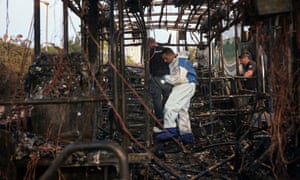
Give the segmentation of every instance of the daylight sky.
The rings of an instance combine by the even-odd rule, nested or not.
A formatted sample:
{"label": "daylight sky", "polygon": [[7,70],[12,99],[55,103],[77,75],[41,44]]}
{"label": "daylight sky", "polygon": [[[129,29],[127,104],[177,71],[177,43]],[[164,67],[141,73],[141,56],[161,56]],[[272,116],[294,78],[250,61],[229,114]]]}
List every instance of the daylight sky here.
{"label": "daylight sky", "polygon": [[[5,33],[8,32],[9,37],[15,38],[18,34],[22,34],[24,39],[29,39],[33,41],[33,33],[34,35],[33,27],[33,7],[34,0],[0,0],[0,38],[2,38]],[[41,0],[49,3],[48,10],[48,42],[53,43],[57,46],[63,46],[63,38],[62,31],[63,33],[62,6],[62,0]],[[80,26],[80,20],[69,9],[69,39],[76,38],[76,33],[80,31],[79,24]],[[41,23],[41,44],[45,43],[46,39],[46,12],[47,6],[42,3],[40,7]],[[150,36],[155,37],[157,41],[162,43],[167,42],[169,35],[172,34],[172,41],[174,42],[176,36],[173,32],[165,30],[161,30],[159,31],[150,33]]]}
{"label": "daylight sky", "polygon": [[[25,39],[31,39],[33,42],[33,8],[34,0],[0,0],[0,9],[1,7],[0,16],[0,37],[3,38],[4,33],[8,32],[9,37],[15,38],[18,34],[22,34]],[[62,46],[62,40],[63,38],[62,33],[63,29],[62,12],[62,4],[61,0],[43,0],[49,2],[48,11],[48,42],[54,43],[58,46]],[[69,13],[69,38],[74,38],[79,30],[80,21],[73,13]],[[44,43],[46,40],[46,12],[47,6],[42,3],[40,7],[41,23],[41,43]]]}

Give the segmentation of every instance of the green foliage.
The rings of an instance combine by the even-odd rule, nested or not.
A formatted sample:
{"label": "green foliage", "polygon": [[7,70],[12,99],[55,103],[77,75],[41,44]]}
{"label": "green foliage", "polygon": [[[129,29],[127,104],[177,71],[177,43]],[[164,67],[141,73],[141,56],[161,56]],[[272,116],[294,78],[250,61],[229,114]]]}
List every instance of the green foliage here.
{"label": "green foliage", "polygon": [[74,40],[73,42],[73,40],[69,40],[68,44],[69,48],[69,53],[78,52],[82,51],[81,50],[81,44],[80,37],[76,37]]}
{"label": "green foliage", "polygon": [[[18,74],[19,74],[21,73],[21,77],[24,77],[28,70],[28,69],[32,62],[32,58],[34,54],[34,49],[32,48],[28,48],[27,46],[23,45],[19,45],[15,43],[11,42],[8,43],[4,42],[0,39],[0,63],[2,63],[9,69]],[[81,44],[80,37],[78,37],[73,40],[69,40],[69,53],[78,52],[82,51],[81,50]],[[55,54],[62,53],[63,49],[57,46],[49,44],[47,48],[46,47],[42,47],[41,51],[46,52],[50,54]],[[103,41],[103,48],[100,53],[103,53],[103,58],[104,64],[107,63],[108,59],[108,52],[109,48],[108,43],[107,41]],[[131,56],[126,56],[125,61],[126,65],[135,65],[136,63],[132,58]]]}
{"label": "green foliage", "polygon": [[228,39],[226,40],[225,41],[225,42],[223,46],[225,60],[228,61],[235,61],[235,43],[233,39]]}
{"label": "green foliage", "polygon": [[32,62],[32,57],[34,52],[32,48],[28,48],[28,47],[24,45],[20,45],[13,43],[9,42],[7,43],[0,40],[0,63],[3,63],[6,67],[14,72],[22,76],[23,78]]}
{"label": "green foliage", "polygon": [[188,49],[190,56],[189,54],[189,59],[192,63],[195,62],[196,62],[196,50],[198,50],[194,47],[189,47]]}
{"label": "green foliage", "polygon": [[136,63],[132,58],[131,56],[126,56],[125,60],[125,64],[128,65],[135,65]]}
{"label": "green foliage", "polygon": [[[73,40],[69,40],[68,43],[69,53],[80,52],[81,50],[81,44],[80,37],[77,37]],[[54,44],[48,44],[47,50],[46,47],[44,47],[40,50],[43,52],[46,52],[52,54],[58,54],[63,52],[63,48],[59,47]]]}

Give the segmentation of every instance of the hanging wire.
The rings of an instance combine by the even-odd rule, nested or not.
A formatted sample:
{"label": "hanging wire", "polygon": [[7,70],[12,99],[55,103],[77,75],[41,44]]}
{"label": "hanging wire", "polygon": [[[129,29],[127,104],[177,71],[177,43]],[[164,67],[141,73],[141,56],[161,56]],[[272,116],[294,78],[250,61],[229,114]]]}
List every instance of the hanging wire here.
{"label": "hanging wire", "polygon": [[32,16],[32,18],[28,33],[26,40],[24,43],[24,48],[22,60],[20,69],[20,73],[18,74],[23,75],[24,75],[24,72],[27,59],[30,54],[30,47],[33,37],[33,30],[34,16]]}
{"label": "hanging wire", "polygon": [[[56,18],[62,16],[58,14],[60,13],[57,13],[57,9],[58,9],[57,7],[59,2],[60,1],[56,0],[52,3],[52,6],[50,3],[49,8],[54,7],[52,8],[53,10],[53,17],[52,15],[53,19],[53,22],[57,22],[59,20]],[[62,41],[62,37],[59,35],[58,34],[57,26],[53,26],[52,30],[51,39],[50,38],[49,42],[54,42],[54,45],[57,41],[56,42],[57,37],[60,41]],[[60,23],[62,23],[61,21]]]}
{"label": "hanging wire", "polygon": [[8,4],[9,0],[7,0],[6,3],[6,35],[8,35],[9,19],[9,11],[8,13],[9,6],[9,2]]}
{"label": "hanging wire", "polygon": [[78,32],[77,32],[75,27],[71,16],[69,14],[68,16],[69,20],[71,25],[76,37],[75,36],[76,39],[79,38]]}

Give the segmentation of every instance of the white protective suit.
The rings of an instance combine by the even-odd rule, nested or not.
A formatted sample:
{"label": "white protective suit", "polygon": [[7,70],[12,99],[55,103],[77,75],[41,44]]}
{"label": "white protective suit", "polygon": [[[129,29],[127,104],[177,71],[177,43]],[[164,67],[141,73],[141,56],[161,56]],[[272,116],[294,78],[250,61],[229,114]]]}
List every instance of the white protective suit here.
{"label": "white protective suit", "polygon": [[164,110],[164,128],[174,128],[178,127],[180,135],[183,135],[188,133],[192,133],[191,125],[188,111],[190,104],[191,99],[195,93],[196,86],[197,76],[196,72],[190,61],[187,58],[177,57],[169,65],[170,71],[170,75],[166,75],[162,78],[168,83],[174,85],[171,93],[165,105]]}

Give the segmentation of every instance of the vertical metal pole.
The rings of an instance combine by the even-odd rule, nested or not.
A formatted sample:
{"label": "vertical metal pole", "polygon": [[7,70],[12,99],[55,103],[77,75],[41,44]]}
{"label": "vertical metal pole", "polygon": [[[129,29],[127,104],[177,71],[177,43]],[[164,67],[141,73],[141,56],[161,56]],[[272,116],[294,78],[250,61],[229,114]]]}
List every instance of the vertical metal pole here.
{"label": "vertical metal pole", "polygon": [[47,53],[48,51],[48,8],[49,4],[47,1],[46,6],[46,28],[45,32],[46,30],[45,39],[45,46]]}
{"label": "vertical metal pole", "polygon": [[225,75],[225,70],[224,63],[225,65],[224,58],[224,53],[223,42],[223,38],[221,33],[219,36],[219,49],[221,61],[221,69],[222,75]]}
{"label": "vertical metal pole", "polygon": [[40,55],[41,50],[40,45],[40,0],[34,0],[34,55],[36,58],[39,54]]}
{"label": "vertical metal pole", "polygon": [[[120,66],[120,70],[122,75],[125,75],[125,63],[124,38],[124,15],[123,17],[124,1],[122,0],[118,0],[119,21],[119,28],[120,32],[118,40],[119,48],[119,59],[120,63],[118,63]],[[126,109],[127,109],[126,105],[126,101],[127,99],[125,91],[125,87],[124,83],[120,83],[121,91],[121,107],[120,107],[122,111],[121,114],[124,117],[126,117]],[[124,146],[127,147],[128,145],[128,141],[129,141],[127,136],[124,136]]]}
{"label": "vertical metal pole", "polygon": [[[88,50],[89,54],[88,55],[91,69],[90,69],[92,74],[94,75],[97,70],[96,67],[97,69],[96,63],[98,59],[98,48],[97,44],[99,41],[98,20],[99,12],[98,5],[98,1],[93,0],[89,0],[88,3],[88,33]],[[92,124],[92,139],[94,140],[96,139],[97,125],[97,117],[98,105],[100,105],[96,102],[92,104],[91,104],[93,109]],[[91,87],[90,87],[93,92],[94,89],[94,81],[91,81]],[[93,41],[96,40],[96,42]]]}
{"label": "vertical metal pole", "polygon": [[[295,52],[294,57],[296,58],[293,63],[294,70],[293,73],[294,74],[294,78],[299,78],[300,74],[298,70],[300,67],[300,29],[300,11],[294,11],[294,15],[295,21],[294,20],[295,28],[295,44],[294,49]],[[299,105],[300,103],[300,88],[298,83],[298,88],[296,88],[297,84],[294,80],[294,85],[296,90],[297,89],[294,94],[295,102],[295,103]],[[300,7],[300,1],[293,1],[293,7]],[[298,106],[298,108],[296,110],[296,117],[299,117],[300,113],[300,106]]]}
{"label": "vertical metal pole", "polygon": [[[142,38],[143,36],[142,44],[144,52],[144,69],[145,73],[144,80],[145,81],[144,86],[144,99],[148,106],[151,107],[151,99],[149,95],[150,89],[150,71],[149,67],[150,55],[150,51],[148,46],[147,45],[147,40],[146,40],[148,32],[145,35],[144,32]],[[150,147],[151,145],[151,138],[150,128],[152,124],[154,124],[150,117],[148,113],[145,113],[145,124],[146,128],[145,139],[147,140],[146,143],[147,147]]]}
{"label": "vertical metal pole", "polygon": [[68,1],[63,1],[63,25],[64,23],[63,29],[64,49],[64,54],[67,55],[68,53],[68,40],[69,42],[68,35]]}
{"label": "vertical metal pole", "polygon": [[88,22],[89,36],[88,45],[89,57],[89,61],[92,65],[93,64],[96,62],[98,49],[97,44],[93,41],[91,36],[93,36],[97,41],[97,43],[99,39],[98,34],[98,1],[93,0],[89,0],[88,5],[89,8],[88,13]]}
{"label": "vertical metal pole", "polygon": [[[110,51],[109,61],[113,64],[118,67],[117,65],[117,61],[116,54],[117,49],[115,45],[115,40],[116,32],[115,34],[114,12],[114,8],[115,0],[111,0],[110,3],[110,42]],[[112,85],[113,101],[117,111],[119,112],[120,108],[119,107],[119,95],[118,78],[117,73],[110,68],[111,69],[112,77]],[[116,121],[110,123],[113,123],[111,124],[116,126]],[[118,126],[117,127],[118,129]]]}
{"label": "vertical metal pole", "polygon": [[[236,24],[234,27],[235,41],[235,48],[236,62],[236,75],[238,75],[239,71],[239,63],[240,65],[238,58],[239,45],[238,36],[238,28]],[[234,11],[234,12],[236,16],[236,11]]]}
{"label": "vertical metal pole", "polygon": [[[87,23],[85,18],[81,18],[80,21],[81,19],[81,53],[84,54],[88,54],[87,49],[87,38],[86,27]],[[81,7],[82,5],[82,10],[83,14],[86,14],[87,4],[87,2],[86,1],[82,1]]]}
{"label": "vertical metal pole", "polygon": [[46,7],[46,15],[45,30],[45,47],[47,53],[48,51],[48,10],[49,2],[45,1],[40,1],[40,4],[44,4]]}
{"label": "vertical metal pole", "polygon": [[[234,27],[235,46],[235,50],[236,66],[236,74],[234,75],[238,75],[239,71],[239,63],[240,65],[238,55],[239,47],[238,32],[238,27],[236,24]],[[239,90],[236,79],[234,82],[234,88],[235,92],[233,93],[238,93]],[[236,10],[234,10],[234,15],[236,18]]]}
{"label": "vertical metal pole", "polygon": [[[150,71],[149,67],[150,59],[150,48],[148,47],[147,40],[149,33],[150,35],[150,30],[146,30],[148,31],[143,32],[142,37],[142,48],[144,56],[144,74],[145,72],[144,79],[144,99],[148,106],[151,107],[150,89]],[[147,141],[146,142],[147,147],[150,147],[151,145],[151,135],[150,128],[154,123],[149,114],[145,112],[145,121],[146,131],[145,136]],[[149,17],[148,15],[147,20],[150,21],[151,19],[150,15]],[[151,11],[151,8],[149,7],[148,11]]]}
{"label": "vertical metal pole", "polygon": [[209,108],[211,125],[211,134],[213,134],[213,120],[211,111],[212,109],[212,84],[211,80],[212,76],[211,73],[212,69],[211,64],[212,66],[212,45],[211,40],[212,42],[211,35],[211,21],[210,17],[211,19],[210,12],[210,0],[206,0],[208,1],[208,29],[209,27],[208,35],[209,51]]}

